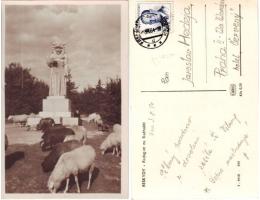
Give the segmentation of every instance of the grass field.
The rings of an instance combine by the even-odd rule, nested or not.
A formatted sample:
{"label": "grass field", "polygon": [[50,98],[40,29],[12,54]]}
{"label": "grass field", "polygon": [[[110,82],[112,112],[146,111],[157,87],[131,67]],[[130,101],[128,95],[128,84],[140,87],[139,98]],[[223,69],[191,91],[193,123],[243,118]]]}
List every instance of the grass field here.
{"label": "grass field", "polygon": [[[49,193],[47,187],[47,183],[50,173],[45,173],[42,171],[41,164],[45,157],[50,152],[42,152],[39,143],[41,136],[41,131],[28,131],[24,128],[15,127],[12,125],[6,125],[6,134],[9,141],[9,145],[6,151],[6,168],[5,173],[6,183],[6,193]],[[79,179],[81,191],[83,193],[120,193],[121,184],[121,161],[120,157],[113,156],[112,154],[101,155],[99,148],[100,144],[106,137],[108,133],[98,134],[96,129],[92,128],[90,132],[90,137],[87,142],[87,144],[91,145],[95,148],[97,156],[96,159],[96,167],[94,171],[93,180],[89,191],[87,190],[88,176],[87,174],[80,174]],[[68,193],[76,192],[76,185],[72,176]],[[62,185],[60,193],[64,189]]]}

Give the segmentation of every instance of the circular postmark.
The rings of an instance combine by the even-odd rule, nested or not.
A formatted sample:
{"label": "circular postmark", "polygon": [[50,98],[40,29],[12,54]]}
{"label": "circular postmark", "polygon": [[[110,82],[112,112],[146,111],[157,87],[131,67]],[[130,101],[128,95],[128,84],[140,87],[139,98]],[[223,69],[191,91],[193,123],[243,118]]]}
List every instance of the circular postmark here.
{"label": "circular postmark", "polygon": [[137,43],[144,48],[153,49],[157,48],[164,44],[168,37],[170,28],[167,19],[168,21],[168,16],[166,15],[162,12],[149,9],[151,10],[144,10],[135,22],[135,26],[133,30],[134,37]]}

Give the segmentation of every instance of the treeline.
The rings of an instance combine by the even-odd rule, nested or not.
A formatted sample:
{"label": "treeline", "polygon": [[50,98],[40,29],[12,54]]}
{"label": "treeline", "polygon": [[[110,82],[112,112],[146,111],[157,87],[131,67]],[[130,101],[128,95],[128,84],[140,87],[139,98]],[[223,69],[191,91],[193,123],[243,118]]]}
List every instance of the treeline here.
{"label": "treeline", "polygon": [[[104,122],[108,124],[121,123],[121,79],[111,79],[105,84],[103,86],[100,79],[95,87],[89,87],[81,92],[80,93],[76,91],[75,87],[71,86],[71,82],[67,82],[67,94],[68,98],[72,101],[72,110],[79,110],[83,114],[90,114],[95,112],[100,114]],[[72,81],[72,85],[76,85],[73,83]]]}
{"label": "treeline", "polygon": [[[82,92],[78,92],[75,84],[72,80],[71,74],[70,76],[69,74],[67,84],[67,97],[72,101],[72,112],[79,110],[80,114],[85,114],[87,115],[95,112],[100,114],[104,122],[108,124],[121,123],[121,78],[111,79],[105,84],[99,80],[96,86],[85,88]],[[11,63],[5,70],[5,94],[6,116],[13,114],[22,114],[37,113],[42,111],[42,99],[48,97],[48,85],[34,77],[30,73],[30,69],[24,68],[19,64],[15,63]]]}
{"label": "treeline", "polygon": [[19,114],[24,114],[37,113],[42,110],[42,99],[48,96],[48,85],[31,75],[30,69],[24,68],[18,63],[11,63],[5,70],[5,113],[6,117],[10,115]]}

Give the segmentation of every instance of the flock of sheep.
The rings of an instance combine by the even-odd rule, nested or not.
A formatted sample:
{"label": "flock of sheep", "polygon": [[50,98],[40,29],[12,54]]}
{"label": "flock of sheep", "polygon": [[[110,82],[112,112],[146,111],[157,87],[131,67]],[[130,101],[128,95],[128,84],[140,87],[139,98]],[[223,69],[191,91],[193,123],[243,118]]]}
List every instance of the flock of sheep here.
{"label": "flock of sheep", "polygon": [[[59,190],[62,182],[66,181],[64,193],[68,191],[70,176],[73,174],[77,188],[77,192],[80,192],[80,189],[78,181],[78,177],[79,173],[88,172],[88,184],[87,189],[91,188],[90,187],[92,175],[95,168],[96,151],[91,145],[87,145],[87,129],[83,126],[79,126],[67,127],[60,125],[55,125],[53,118],[43,118],[37,125],[37,129],[43,131],[42,139],[40,144],[42,151],[46,151],[51,150],[49,154],[45,158],[41,165],[44,172],[51,172],[48,181],[47,186],[50,192],[55,193]],[[101,154],[105,154],[107,150],[112,149],[113,155],[120,156],[121,146],[121,124],[114,124],[111,132],[100,145]],[[98,121],[101,122],[101,117]],[[21,115],[19,120],[21,120]]]}
{"label": "flock of sheep", "polygon": [[[21,127],[27,127],[27,130],[37,129],[36,127],[38,124],[41,118],[39,115],[32,113],[28,115],[27,114],[13,115],[9,115],[7,119],[8,121],[20,126]],[[109,129],[107,125],[103,123],[103,121],[101,117],[98,113],[93,113],[87,116],[83,115],[80,118],[80,119],[89,123],[93,122],[94,123],[98,126],[98,129],[105,130]]]}

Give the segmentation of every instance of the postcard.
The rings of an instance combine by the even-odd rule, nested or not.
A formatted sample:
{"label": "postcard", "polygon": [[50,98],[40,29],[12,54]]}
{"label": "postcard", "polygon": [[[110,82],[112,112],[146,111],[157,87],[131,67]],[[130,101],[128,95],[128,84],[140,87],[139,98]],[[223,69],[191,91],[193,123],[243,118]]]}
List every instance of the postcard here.
{"label": "postcard", "polygon": [[201,1],[193,0],[189,1],[177,0],[169,1],[151,0],[129,1],[129,33],[130,99],[131,124],[130,129],[132,140],[132,199],[236,199],[240,198],[249,199],[258,198],[258,145],[257,141],[259,131],[257,122],[258,116],[258,47],[257,0],[219,0]]}
{"label": "postcard", "polygon": [[107,199],[115,198],[120,199],[128,197],[128,58],[128,1],[2,1],[2,109],[2,173],[2,198],[22,199],[45,198],[94,199],[98,198]]}

